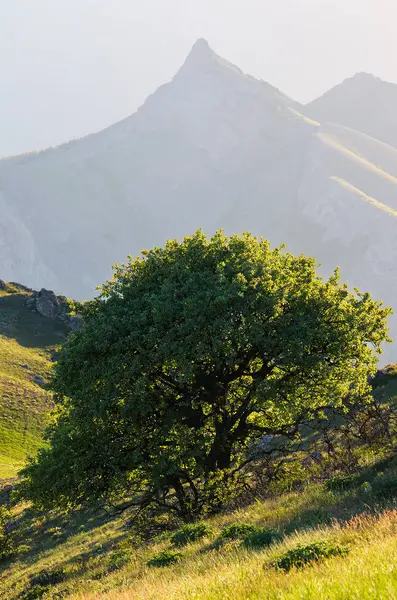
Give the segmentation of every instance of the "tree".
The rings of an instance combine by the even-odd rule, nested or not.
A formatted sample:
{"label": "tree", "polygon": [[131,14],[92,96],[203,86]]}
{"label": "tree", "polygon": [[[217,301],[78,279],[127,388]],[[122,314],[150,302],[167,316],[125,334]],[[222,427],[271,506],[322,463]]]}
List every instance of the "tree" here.
{"label": "tree", "polygon": [[382,342],[387,339],[387,317],[391,311],[365,293],[351,292],[339,280],[338,272],[325,282],[316,273],[315,260],[271,248],[267,241],[248,235],[225,237],[221,231],[209,240],[199,230],[195,235],[143,253],[140,257],[114,269],[114,277],[103,285],[99,296],[82,307],[85,326],[70,336],[61,353],[53,383],[58,409],[56,421],[48,433],[49,446],[24,470],[23,494],[39,505],[73,507],[92,502],[109,502],[129,496],[132,504],[147,506],[153,504],[176,513],[187,521],[220,508],[249,476],[250,448],[266,436],[295,436],[302,423],[315,418],[326,407],[341,406],[345,397],[363,397],[368,391],[368,375],[374,373]]}

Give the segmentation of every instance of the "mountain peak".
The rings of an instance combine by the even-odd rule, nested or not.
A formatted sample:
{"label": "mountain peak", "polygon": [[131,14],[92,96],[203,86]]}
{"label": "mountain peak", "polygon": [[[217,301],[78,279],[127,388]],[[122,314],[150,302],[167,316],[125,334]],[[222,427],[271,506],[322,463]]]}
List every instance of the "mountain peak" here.
{"label": "mountain peak", "polygon": [[382,80],[381,79],[370,73],[366,72],[359,72],[350,78],[348,78],[352,81],[357,82],[369,83],[375,82],[379,82]]}
{"label": "mountain peak", "polygon": [[194,73],[198,71],[206,70],[212,67],[218,58],[214,51],[211,48],[207,40],[203,38],[201,38],[196,41],[186,59],[180,71],[185,73],[187,72]]}

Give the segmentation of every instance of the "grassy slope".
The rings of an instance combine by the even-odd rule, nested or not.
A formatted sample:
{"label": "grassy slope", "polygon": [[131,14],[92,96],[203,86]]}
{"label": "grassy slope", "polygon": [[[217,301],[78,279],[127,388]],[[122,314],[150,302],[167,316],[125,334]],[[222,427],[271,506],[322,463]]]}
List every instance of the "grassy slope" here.
{"label": "grassy slope", "polygon": [[0,291],[0,479],[14,476],[23,463],[27,456],[35,452],[41,443],[41,436],[46,416],[51,405],[51,395],[34,382],[34,376],[39,375],[45,379],[49,376],[51,368],[51,355],[66,331],[64,327],[27,310],[24,305],[26,293],[11,286],[7,292]]}
{"label": "grassy slope", "polygon": [[[128,531],[122,518],[106,523],[95,517],[76,516],[72,522],[61,516],[32,516],[26,520],[25,528],[20,534],[24,545],[18,559],[0,574],[0,597],[15,600],[30,586],[30,578],[45,570],[64,570],[65,580],[48,589],[47,598],[63,597],[78,600],[161,600],[246,600],[251,599],[284,600],[304,598],[310,600],[347,599],[391,599],[397,597],[397,504],[390,502],[388,508],[382,507],[377,514],[366,512],[366,506],[374,500],[356,491],[338,495],[326,490],[323,486],[315,485],[300,493],[290,493],[211,520],[213,536],[181,549],[183,556],[179,565],[163,568],[149,568],[146,563],[152,556],[171,545],[165,538],[135,545],[128,541]],[[232,522],[241,522],[277,526],[285,535],[283,542],[266,550],[249,551],[235,543],[220,550],[211,549],[211,543],[223,526]],[[334,558],[314,566],[285,574],[274,569],[270,564],[278,554],[301,543],[327,540],[350,548],[347,558]],[[115,552],[124,554],[130,548],[127,564],[115,570]]]}

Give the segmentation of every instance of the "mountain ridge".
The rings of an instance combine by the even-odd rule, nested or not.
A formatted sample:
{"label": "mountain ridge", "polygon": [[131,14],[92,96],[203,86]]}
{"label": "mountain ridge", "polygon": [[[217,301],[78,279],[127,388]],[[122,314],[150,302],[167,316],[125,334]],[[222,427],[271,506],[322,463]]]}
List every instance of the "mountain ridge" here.
{"label": "mountain ridge", "polygon": [[[67,292],[78,300],[94,296],[96,286],[111,276],[110,264],[123,261],[128,254],[137,254],[144,248],[162,244],[169,238],[182,237],[201,227],[208,234],[223,226],[228,233],[246,231],[269,238],[273,245],[285,243],[291,251],[312,254],[322,265],[325,276],[339,264],[349,285],[371,291],[375,297],[393,305],[397,290],[393,268],[397,258],[392,210],[397,209],[397,148],[366,131],[359,131],[347,123],[332,124],[332,114],[319,117],[320,105],[300,105],[269,84],[244,74],[242,70],[217,55],[204,40],[198,40],[173,79],[156,90],[135,113],[102,131],[43,152],[0,160],[0,202],[3,217],[0,223],[0,271],[5,279],[22,280],[32,287],[43,287]],[[378,86],[380,80],[370,75],[355,75],[354,87],[364,80]],[[321,112],[330,111],[326,94],[321,101]],[[378,114],[373,123],[382,122]]]}

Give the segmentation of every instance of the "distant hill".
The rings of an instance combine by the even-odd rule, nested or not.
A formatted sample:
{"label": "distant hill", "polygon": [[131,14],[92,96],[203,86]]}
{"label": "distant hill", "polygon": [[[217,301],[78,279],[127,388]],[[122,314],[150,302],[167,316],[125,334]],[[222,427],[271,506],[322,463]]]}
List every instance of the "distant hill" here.
{"label": "distant hill", "polygon": [[359,73],[336,86],[322,96],[307,105],[306,112],[314,118],[322,122],[333,122],[358,130],[397,148],[397,85],[387,82],[367,73]]}
{"label": "distant hill", "polygon": [[[201,226],[208,234],[223,226],[227,233],[247,230],[270,239],[273,244],[286,243],[289,250],[314,255],[327,275],[340,264],[343,279],[393,306],[397,300],[397,238],[395,234],[397,210],[397,142],[393,134],[395,86],[361,74],[348,81],[315,102],[303,107],[266,82],[257,80],[215,54],[204,40],[199,40],[172,81],[158,89],[135,114],[99,133],[50,150],[0,161],[0,271],[3,277],[64,291],[79,299],[92,297],[96,287],[110,275],[110,265],[145,248],[163,244],[167,238],[186,236]],[[395,360],[394,349],[389,350],[382,362]],[[375,96],[364,93],[367,88],[379,90]],[[391,320],[392,332],[397,333],[396,321]]]}
{"label": "distant hill", "polygon": [[31,291],[17,284],[5,284],[1,281],[0,290],[0,479],[14,476],[28,455],[34,454],[42,443],[42,432],[52,404],[51,395],[45,388],[51,372],[54,353],[69,331],[69,327],[61,320],[46,318],[26,306],[26,301],[31,295]]}

